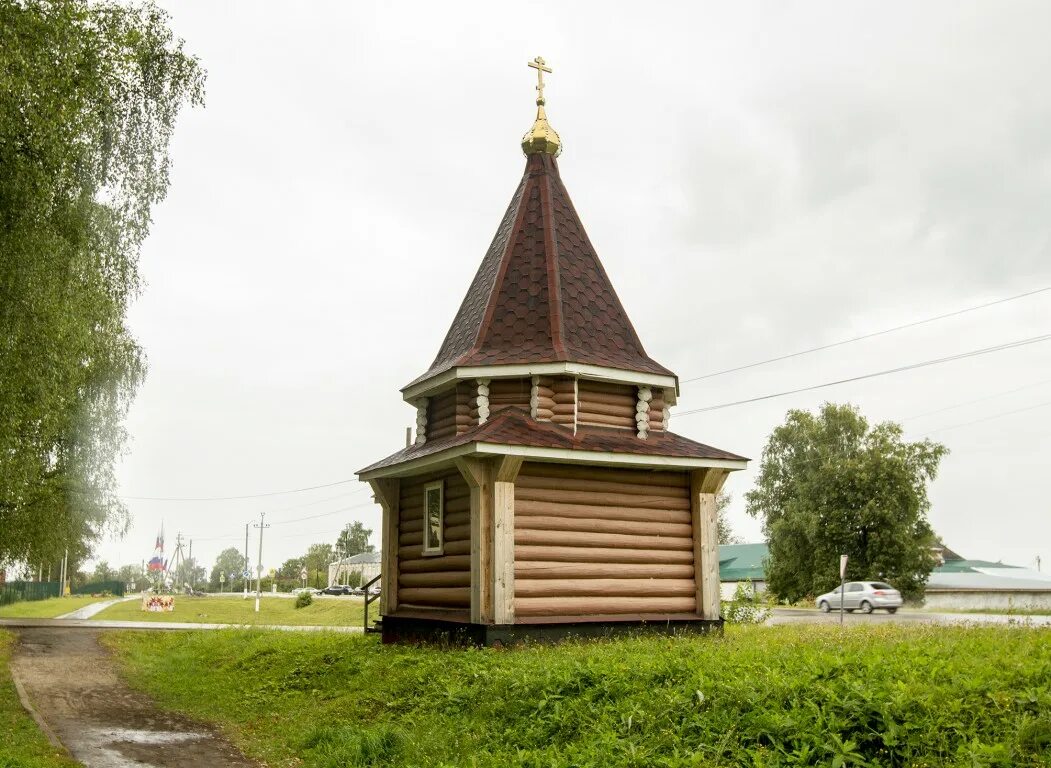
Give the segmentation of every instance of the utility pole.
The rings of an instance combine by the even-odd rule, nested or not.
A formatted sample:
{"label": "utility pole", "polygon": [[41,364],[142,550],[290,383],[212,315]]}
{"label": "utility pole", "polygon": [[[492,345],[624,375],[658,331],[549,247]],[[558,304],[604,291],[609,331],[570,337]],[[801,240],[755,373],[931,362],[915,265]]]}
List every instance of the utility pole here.
{"label": "utility pole", "polygon": [[189,577],[191,592],[193,591],[195,584],[195,578],[194,574],[195,568],[195,564],[193,563],[192,546],[192,539],[190,539],[189,544],[189,549],[188,562],[190,566],[190,573]]}
{"label": "utility pole", "polygon": [[257,614],[260,610],[261,582],[261,578],[263,570],[262,561],[262,549],[263,529],[270,527],[265,524],[265,512],[261,512],[259,524],[253,526],[259,529],[259,538],[257,568],[257,584],[255,606],[255,611]]}
{"label": "utility pole", "polygon": [[1036,557],[1036,561],[1037,571],[1041,573],[1041,568],[1042,562],[1041,557],[1042,556],[1038,555]]}
{"label": "utility pole", "polygon": [[246,522],[245,529],[244,569],[243,570],[242,575],[244,582],[244,591],[243,600],[248,598],[249,567],[248,552],[249,526]]}

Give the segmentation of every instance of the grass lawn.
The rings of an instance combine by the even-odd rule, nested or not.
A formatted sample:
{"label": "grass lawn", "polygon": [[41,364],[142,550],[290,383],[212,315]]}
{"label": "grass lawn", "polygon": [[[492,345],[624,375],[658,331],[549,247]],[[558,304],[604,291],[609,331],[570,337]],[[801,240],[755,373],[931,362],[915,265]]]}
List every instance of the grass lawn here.
{"label": "grass lawn", "polygon": [[328,634],[302,635],[275,632],[137,633],[107,634],[105,640],[118,654],[130,682],[154,695],[163,704],[218,723],[248,754],[273,766],[522,766],[527,768],[758,766],[895,766],[910,768],[945,766],[1051,767],[1051,633],[1043,630],[882,625],[842,629],[822,626],[729,627],[724,637],[639,639],[502,650],[447,649],[383,646],[373,637]]}
{"label": "grass lawn", "polygon": [[68,597],[56,597],[43,600],[29,601],[21,601],[0,607],[0,617],[17,618],[53,618],[105,599],[88,596],[70,596]]}
{"label": "grass lawn", "polygon": [[0,630],[0,735],[0,768],[71,768],[79,764],[65,756],[64,752],[53,747],[29,715],[22,707],[8,669],[8,664],[14,640],[14,634]]}
{"label": "grass lawn", "polygon": [[[260,613],[254,612],[255,598],[244,600],[241,596],[225,597],[202,597],[176,596],[174,612],[143,612],[138,599],[113,605],[92,617],[99,620],[114,620],[269,625],[363,626],[363,599],[348,597],[325,599],[315,598],[311,605],[298,609],[294,608],[294,597],[263,597],[260,602]],[[372,607],[378,612],[378,604]]]}

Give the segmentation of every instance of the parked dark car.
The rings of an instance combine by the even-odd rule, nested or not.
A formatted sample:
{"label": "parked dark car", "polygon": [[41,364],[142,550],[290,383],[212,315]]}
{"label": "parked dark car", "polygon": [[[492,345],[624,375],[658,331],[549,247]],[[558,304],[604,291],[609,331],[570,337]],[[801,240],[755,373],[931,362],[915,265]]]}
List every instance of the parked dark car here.
{"label": "parked dark car", "polygon": [[320,594],[341,596],[352,594],[352,590],[349,586],[341,585],[332,585],[320,590]]}

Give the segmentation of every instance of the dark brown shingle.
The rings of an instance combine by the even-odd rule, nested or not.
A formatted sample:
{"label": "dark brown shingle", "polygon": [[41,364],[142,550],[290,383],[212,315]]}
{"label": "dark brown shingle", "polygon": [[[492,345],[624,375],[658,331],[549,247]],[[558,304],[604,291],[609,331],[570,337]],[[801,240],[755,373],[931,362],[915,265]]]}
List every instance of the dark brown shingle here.
{"label": "dark brown shingle", "polygon": [[576,435],[567,427],[533,421],[528,413],[516,408],[508,408],[501,411],[486,423],[454,436],[428,441],[421,446],[413,445],[359,471],[359,474],[391,467],[452,448],[473,443],[488,443],[506,445],[564,449],[621,454],[747,461],[743,457],[693,441],[670,432],[651,433],[647,440],[639,440],[631,430],[593,426],[579,427]]}
{"label": "dark brown shingle", "polygon": [[548,154],[529,155],[525,173],[489,249],[430,369],[412,385],[456,366],[564,362],[584,363],[652,374],[675,375],[647,355],[590,242],[560,178],[556,160]]}

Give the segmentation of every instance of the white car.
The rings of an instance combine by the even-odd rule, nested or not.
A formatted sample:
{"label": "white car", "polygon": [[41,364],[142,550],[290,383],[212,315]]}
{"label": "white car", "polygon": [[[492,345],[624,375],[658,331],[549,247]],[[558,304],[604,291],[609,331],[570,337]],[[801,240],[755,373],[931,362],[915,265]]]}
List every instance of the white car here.
{"label": "white car", "polygon": [[841,597],[840,587],[818,597],[815,602],[817,607],[823,612],[840,609],[842,600],[842,607],[849,612],[857,610],[867,614],[876,609],[884,609],[889,613],[895,613],[903,603],[901,594],[890,585],[883,582],[847,582]]}

